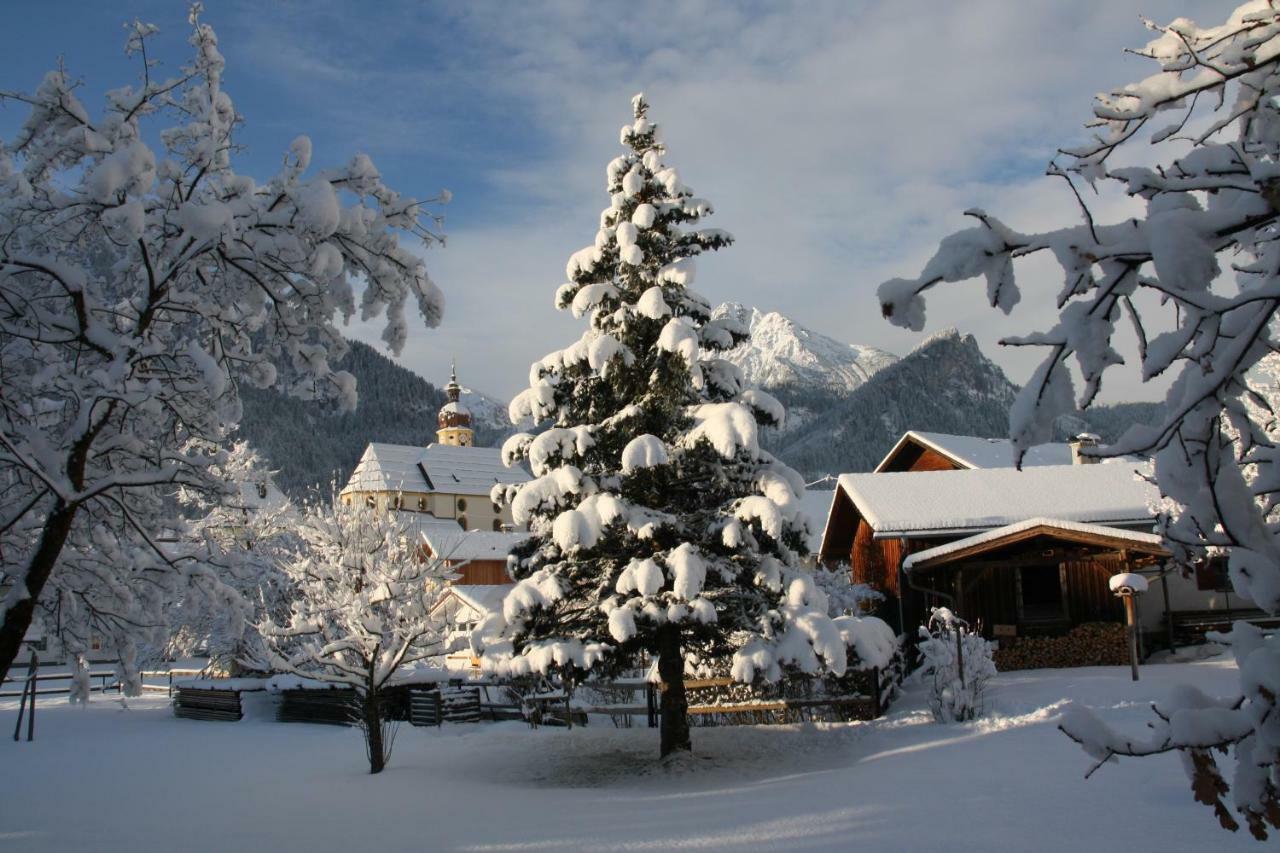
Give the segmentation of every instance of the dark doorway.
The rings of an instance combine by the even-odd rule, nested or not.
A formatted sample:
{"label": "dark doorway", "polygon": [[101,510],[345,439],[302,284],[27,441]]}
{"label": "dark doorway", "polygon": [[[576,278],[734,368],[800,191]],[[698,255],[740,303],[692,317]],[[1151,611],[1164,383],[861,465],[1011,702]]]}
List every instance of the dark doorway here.
{"label": "dark doorway", "polygon": [[1060,569],[1057,564],[1025,566],[1019,569],[1020,617],[1024,622],[1063,620],[1066,616]]}

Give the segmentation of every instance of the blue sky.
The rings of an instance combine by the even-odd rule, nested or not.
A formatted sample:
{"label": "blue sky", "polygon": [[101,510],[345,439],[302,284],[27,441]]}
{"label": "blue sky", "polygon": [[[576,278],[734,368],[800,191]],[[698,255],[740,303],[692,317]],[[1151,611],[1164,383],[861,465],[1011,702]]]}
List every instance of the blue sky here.
{"label": "blue sky", "polygon": [[[577,338],[582,326],[550,306],[568,255],[593,239],[598,211],[607,204],[603,176],[634,91],[646,90],[671,149],[668,161],[718,210],[708,223],[734,232],[738,244],[700,263],[698,289],[714,301],[734,300],[785,313],[820,333],[904,353],[920,339],[880,320],[873,291],[884,278],[916,274],[941,237],[966,225],[962,210],[982,206],[1023,231],[1072,223],[1076,210],[1061,183],[1041,176],[1056,147],[1078,138],[1094,92],[1144,76],[1153,70],[1121,49],[1146,43],[1138,12],[1164,21],[1180,14],[1215,23],[1227,8],[1202,0],[1079,2],[980,0],[950,4],[844,2],[468,3],[249,3],[209,0],[203,19],[215,26],[228,64],[224,84],[246,121],[237,169],[260,178],[272,173],[295,135],[310,135],[317,166],[367,152],[396,189],[422,198],[449,187],[455,200],[444,209],[448,247],[428,251],[428,267],[447,298],[444,326],[414,331],[400,361],[431,379],[443,379],[451,353],[471,353],[458,365],[465,382],[504,398],[522,388],[530,361]],[[59,57],[85,82],[83,100],[93,110],[103,91],[135,80],[138,67],[123,55],[124,22],[137,17],[162,27],[153,45],[165,68],[176,70],[187,54],[184,2],[85,3],[34,4],[25,15],[10,14],[1,45],[0,88],[30,90]],[[1038,261],[1023,269],[1024,304],[1009,319],[985,307],[978,282],[933,298],[928,331],[954,325],[973,334],[1017,382],[1033,367],[1029,352],[997,348],[998,337],[1046,326],[1058,275]],[[1150,398],[1154,390],[1127,381],[1111,383],[1105,399]],[[1121,216],[1133,209],[1125,199],[1106,196],[1095,200],[1100,220]],[[0,109],[0,138],[10,138],[24,112],[11,104]],[[351,334],[376,343],[377,329],[356,323]]]}

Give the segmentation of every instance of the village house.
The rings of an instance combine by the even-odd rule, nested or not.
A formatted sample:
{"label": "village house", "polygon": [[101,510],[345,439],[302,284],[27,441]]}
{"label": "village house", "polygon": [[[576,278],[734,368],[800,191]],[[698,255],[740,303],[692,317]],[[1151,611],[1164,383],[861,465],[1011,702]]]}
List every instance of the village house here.
{"label": "village house", "polygon": [[1223,574],[1211,563],[1188,570],[1172,564],[1153,528],[1157,489],[1136,474],[1140,461],[1123,459],[1095,462],[1079,451],[1096,440],[1087,435],[1072,444],[1044,444],[1029,451],[1022,470],[1014,469],[1009,441],[909,431],[871,473],[840,475],[819,548],[819,560],[826,565],[849,565],[853,581],[868,584],[885,595],[879,614],[900,630],[911,631],[926,619],[931,606],[948,606],[991,638],[1061,635],[1083,623],[1124,621],[1123,607],[1108,587],[1109,577],[1122,572],[1140,572],[1153,582],[1138,602],[1140,624],[1147,634],[1169,637],[1177,620],[1221,612],[1251,615],[1252,603],[1223,589]]}

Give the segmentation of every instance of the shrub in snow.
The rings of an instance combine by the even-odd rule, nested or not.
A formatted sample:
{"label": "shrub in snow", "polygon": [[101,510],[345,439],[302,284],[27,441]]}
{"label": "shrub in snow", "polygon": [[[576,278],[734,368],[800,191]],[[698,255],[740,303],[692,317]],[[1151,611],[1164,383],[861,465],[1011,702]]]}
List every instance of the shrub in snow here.
{"label": "shrub in snow", "polygon": [[988,681],[997,674],[992,654],[992,645],[946,608],[933,608],[928,625],[919,627],[918,650],[922,661],[918,676],[930,685],[930,707],[936,721],[948,723],[975,719],[983,714],[985,689]]}
{"label": "shrub in snow", "polygon": [[813,569],[812,574],[815,583],[828,598],[828,614],[833,617],[846,616],[860,616],[871,611],[875,604],[884,599],[883,594],[866,584],[853,582],[850,567],[846,565],[838,565],[833,568],[818,566]]}
{"label": "shrub in snow", "polygon": [[[221,457],[196,449],[221,443],[240,417],[238,382],[355,404],[354,379],[328,366],[346,348],[336,318],[386,316],[385,341],[395,351],[405,342],[405,300],[413,299],[428,325],[439,322],[443,303],[418,254],[399,243],[402,234],[432,244],[434,223],[420,202],[389,189],[364,155],[334,169],[310,171],[311,145],[305,136],[294,140],[279,172],[260,182],[235,171],[237,112],[222,84],[224,64],[213,29],[198,20],[198,4],[190,16],[193,59],[171,79],[159,79],[145,49],[156,28],[139,23],[130,28],[127,49],[140,62],[141,82],[108,90],[102,113],[93,116],[78,99],[79,81],[64,70],[51,71],[32,94],[0,92],[0,102],[30,108],[15,137],[0,144],[0,526],[0,675],[6,674],[38,607],[66,632],[100,637],[126,661],[136,662],[139,644],[163,645],[168,610],[179,600],[186,609],[222,603],[223,591],[209,591],[206,555],[179,528],[171,498],[178,485],[217,494],[221,487],[210,469]],[[358,301],[351,277],[364,286]]]}
{"label": "shrub in snow", "polygon": [[535,479],[521,486],[494,489],[493,499],[510,503],[517,523],[527,523],[534,537],[515,551],[516,586],[499,613],[473,631],[473,644],[488,667],[509,673],[552,672],[573,683],[587,671],[618,672],[649,653],[663,682],[661,754],[690,749],[683,680],[687,667],[723,665],[742,683],[780,679],[786,667],[809,673],[845,669],[845,644],[828,614],[827,598],[798,563],[804,548],[799,476],[759,447],[757,416],[778,419],[781,407],[767,394],[745,388],[741,371],[716,353],[744,340],[748,330],[732,318],[713,319],[710,303],[692,290],[695,256],[731,243],[724,231],[697,227],[712,205],[694,195],[672,167],[642,95],[633,100],[634,121],[621,130],[625,151],[606,168],[609,197],[594,242],[571,257],[555,304],[589,321],[581,339],[532,365],[529,389],[512,400],[511,417],[552,423],[540,437],[517,436],[503,448],[508,460],[527,459]]}
{"label": "shrub in snow", "polygon": [[[1083,224],[1039,234],[1020,233],[982,211],[971,211],[979,225],[946,239],[917,279],[886,281],[878,291],[884,314],[900,326],[923,328],[926,290],[940,283],[985,276],[990,304],[1008,312],[1019,299],[1014,260],[1037,253],[1052,255],[1066,275],[1056,298],[1059,320],[1052,330],[1004,341],[1047,348],[1048,355],[1024,387],[1011,414],[1011,433],[1018,454],[1049,437],[1054,417],[1093,402],[1106,371],[1124,362],[1111,343],[1118,323],[1137,331],[1143,380],[1174,371],[1161,424],[1135,427],[1099,455],[1145,454],[1154,457],[1154,479],[1166,499],[1159,526],[1175,557],[1187,565],[1212,546],[1230,549],[1230,575],[1235,588],[1271,613],[1280,612],[1280,515],[1275,512],[1280,466],[1274,408],[1250,387],[1251,372],[1280,344],[1273,321],[1280,298],[1280,107],[1280,13],[1272,3],[1256,0],[1238,6],[1220,26],[1202,27],[1187,19],[1149,27],[1159,34],[1139,53],[1158,63],[1158,72],[1097,97],[1090,141],[1064,152],[1065,162],[1052,164],[1049,173],[1067,180],[1083,213]],[[1063,729],[1100,755],[1140,755],[1182,749],[1197,799],[1213,808],[1224,828],[1238,829],[1226,797],[1259,839],[1280,825],[1279,653],[1276,646],[1238,627],[1230,636],[1242,673],[1242,695],[1223,706],[1186,694],[1161,710],[1172,722],[1156,724],[1157,739],[1129,741],[1079,712],[1067,718]],[[1080,180],[1094,186],[1112,180],[1147,205],[1144,214],[1117,224],[1096,223],[1078,191]],[[1125,164],[1149,127],[1153,167]],[[1216,763],[1213,748],[1234,750],[1237,766],[1230,784]],[[1085,383],[1078,396],[1066,363],[1073,358]],[[1159,320],[1150,313],[1163,304]]]}
{"label": "shrub in snow", "polygon": [[297,527],[303,545],[281,565],[290,582],[287,618],[278,618],[271,609],[258,628],[265,644],[260,656],[248,662],[257,669],[287,673],[354,689],[357,699],[354,716],[364,731],[371,773],[380,773],[390,755],[395,729],[384,713],[383,690],[396,673],[412,664],[443,652],[448,626],[430,614],[457,574],[440,560],[425,558],[419,542],[397,514],[357,504],[309,507]]}

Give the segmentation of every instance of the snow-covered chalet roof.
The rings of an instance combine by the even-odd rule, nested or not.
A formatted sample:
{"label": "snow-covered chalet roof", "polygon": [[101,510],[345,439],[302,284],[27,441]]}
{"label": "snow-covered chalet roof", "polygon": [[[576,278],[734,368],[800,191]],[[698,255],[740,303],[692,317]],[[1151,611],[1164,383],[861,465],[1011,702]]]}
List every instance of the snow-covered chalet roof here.
{"label": "snow-covered chalet roof", "polygon": [[460,531],[455,523],[453,531],[431,531],[424,534],[424,538],[433,555],[443,559],[458,561],[463,560],[505,560],[511,549],[529,537],[529,533],[521,532],[491,531]]}
{"label": "snow-covered chalet roof", "polygon": [[915,566],[929,563],[948,556],[1013,537],[1025,532],[1042,528],[1049,532],[1055,532],[1069,539],[1074,534],[1100,539],[1128,542],[1147,550],[1163,550],[1161,537],[1155,534],[1095,524],[1068,521],[1056,518],[1036,517],[990,530],[909,555],[903,563],[905,569],[910,570]]}
{"label": "snow-covered chalet roof", "polygon": [[464,530],[456,520],[438,518],[428,513],[401,511],[398,518],[412,534],[418,534],[425,542],[432,536],[439,536],[460,535]]}
{"label": "snow-covered chalet roof", "polygon": [[455,585],[449,588],[450,592],[468,606],[482,616],[501,610],[503,601],[507,594],[514,588],[515,584],[493,584],[491,585]]}
{"label": "snow-covered chalet roof", "polygon": [[[1008,439],[987,438],[910,430],[905,433],[875,468],[875,472],[882,472],[887,463],[894,458],[905,444],[914,442],[934,450],[964,468],[974,469],[997,468],[1009,468],[1013,466],[1012,442]],[[1030,447],[1024,457],[1022,466],[1070,465],[1073,460],[1070,446],[1065,443],[1048,443]]]}
{"label": "snow-covered chalet roof", "polygon": [[532,478],[523,467],[507,467],[503,465],[499,448],[490,448],[433,444],[423,448],[404,445],[370,443],[341,493],[373,491],[436,492],[467,495],[487,495],[496,483],[512,484],[525,482]]}
{"label": "snow-covered chalet roof", "polygon": [[817,553],[820,549],[824,528],[834,499],[835,489],[820,490],[816,489],[806,489],[800,496],[801,512],[808,517],[810,534],[807,538],[808,549],[811,554]]}
{"label": "snow-covered chalet roof", "polygon": [[1151,506],[1159,496],[1154,486],[1136,477],[1133,463],[1117,462],[1104,464],[1040,466],[1025,469],[1001,468],[943,471],[842,474],[837,482],[878,537],[943,535],[950,533],[987,530],[1043,516],[1064,521],[1106,524],[1138,524],[1152,520]]}

